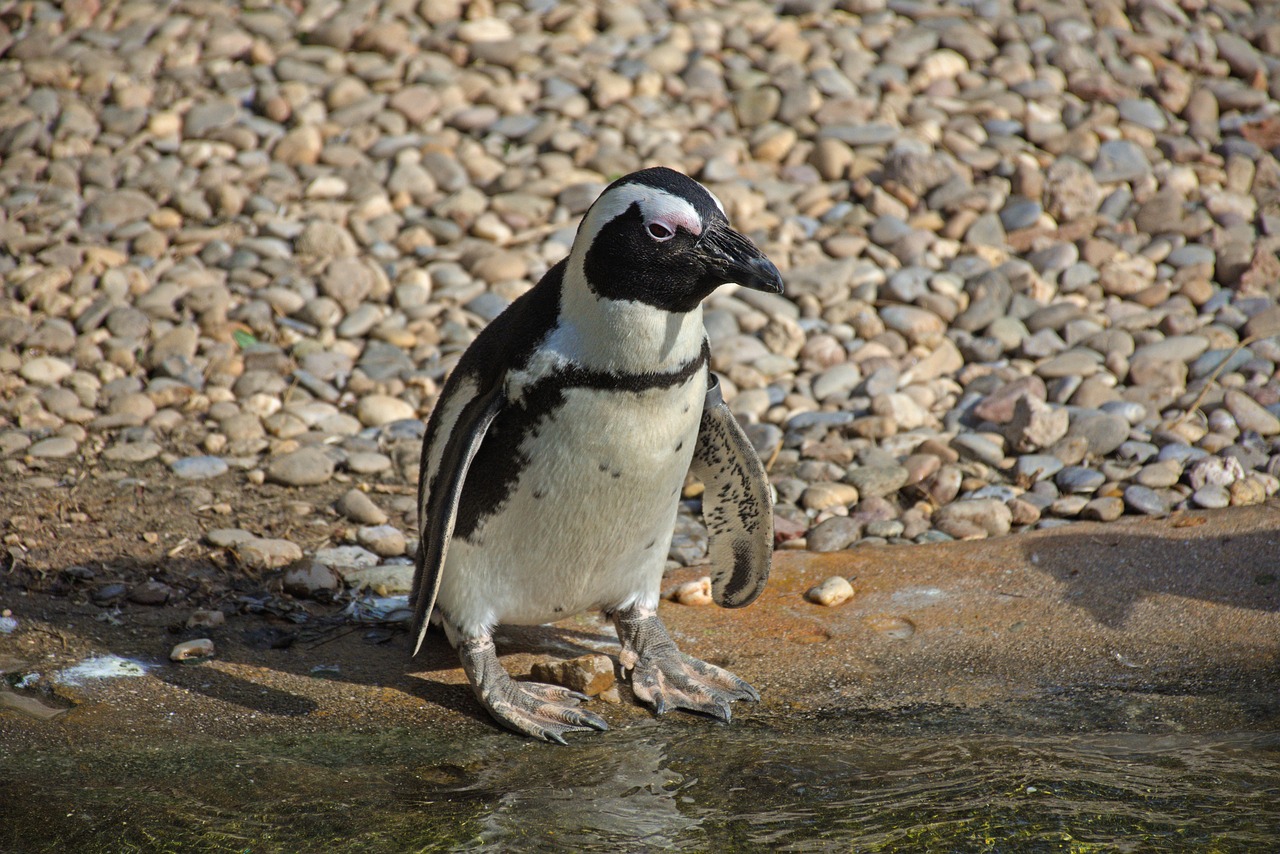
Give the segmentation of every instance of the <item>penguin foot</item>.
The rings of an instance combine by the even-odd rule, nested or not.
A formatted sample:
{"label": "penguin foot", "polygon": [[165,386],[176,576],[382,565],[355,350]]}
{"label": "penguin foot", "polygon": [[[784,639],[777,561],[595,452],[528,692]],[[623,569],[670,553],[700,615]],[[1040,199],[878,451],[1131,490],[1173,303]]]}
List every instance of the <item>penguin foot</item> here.
{"label": "penguin foot", "polygon": [[491,637],[465,639],[458,646],[460,660],[478,700],[499,723],[519,733],[561,744],[567,744],[563,735],[571,731],[608,730],[608,725],[600,716],[576,706],[590,699],[585,695],[560,686],[528,682],[518,683],[511,679],[497,659],[495,646]]}
{"label": "penguin foot", "polygon": [[759,694],[750,684],[724,669],[697,659],[680,651],[655,613],[637,607],[612,614],[622,647],[621,659],[624,672],[629,670],[632,689],[640,700],[653,708],[656,714],[662,714],[670,708],[680,708],[708,715],[727,722],[731,719],[730,702],[734,700],[759,701]]}

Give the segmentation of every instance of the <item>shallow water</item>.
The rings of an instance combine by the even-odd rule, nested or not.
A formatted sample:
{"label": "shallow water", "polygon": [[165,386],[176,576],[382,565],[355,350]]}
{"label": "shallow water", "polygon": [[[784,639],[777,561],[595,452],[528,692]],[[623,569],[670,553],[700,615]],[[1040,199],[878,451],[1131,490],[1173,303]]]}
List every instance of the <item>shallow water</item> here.
{"label": "shallow water", "polygon": [[[783,721],[752,713],[728,726],[677,714],[603,735],[583,735],[563,749],[477,728],[477,737],[446,745],[425,732],[400,730],[141,747],[130,751],[43,753],[9,757],[0,768],[0,851],[635,851],[662,847],[679,851],[787,850],[792,851],[1268,851],[1280,833],[1280,718],[1272,706],[1244,715],[1256,728],[1216,730],[1214,700],[1104,695],[1065,697],[1022,708],[981,710],[929,707]],[[1242,721],[1238,706],[1222,720]]]}

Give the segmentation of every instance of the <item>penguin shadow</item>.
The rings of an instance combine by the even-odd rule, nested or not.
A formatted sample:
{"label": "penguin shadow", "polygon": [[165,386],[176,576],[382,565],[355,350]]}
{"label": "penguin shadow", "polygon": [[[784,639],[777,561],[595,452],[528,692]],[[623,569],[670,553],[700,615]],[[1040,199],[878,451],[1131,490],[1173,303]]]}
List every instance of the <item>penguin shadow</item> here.
{"label": "penguin shadow", "polygon": [[[1167,537],[1136,536],[1123,528],[1095,528],[1087,533],[1074,533],[1069,528],[1055,536],[1025,540],[1022,547],[1031,565],[1051,575],[1063,585],[1062,599],[1089,614],[1096,622],[1111,628],[1121,628],[1132,611],[1141,601],[1156,596],[1168,596],[1255,611],[1280,612],[1280,512],[1273,530],[1231,535],[1217,533],[1205,536]],[[1194,517],[1188,517],[1179,524],[1192,532],[1198,525]]]}

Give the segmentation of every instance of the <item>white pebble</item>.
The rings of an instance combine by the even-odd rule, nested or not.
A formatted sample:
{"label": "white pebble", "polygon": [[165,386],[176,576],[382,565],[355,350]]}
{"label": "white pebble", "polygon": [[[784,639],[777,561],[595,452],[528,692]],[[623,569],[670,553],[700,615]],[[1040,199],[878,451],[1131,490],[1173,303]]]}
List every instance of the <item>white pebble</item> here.
{"label": "white pebble", "polygon": [[854,589],[846,578],[839,576],[832,576],[806,592],[806,598],[812,603],[828,607],[834,607],[844,603],[853,597]]}
{"label": "white pebble", "polygon": [[712,603],[711,588],[711,580],[709,576],[704,576],[697,580],[684,583],[678,586],[672,595],[673,600],[687,606],[704,606]]}

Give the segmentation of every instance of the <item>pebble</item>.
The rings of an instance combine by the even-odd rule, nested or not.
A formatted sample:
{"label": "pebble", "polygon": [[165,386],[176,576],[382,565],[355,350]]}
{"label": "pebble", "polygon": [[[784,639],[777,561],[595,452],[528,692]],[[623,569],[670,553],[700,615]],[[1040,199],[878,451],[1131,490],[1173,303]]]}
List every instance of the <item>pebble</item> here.
{"label": "pebble", "polygon": [[73,456],[78,450],[77,442],[72,438],[64,436],[56,436],[34,442],[26,450],[26,454],[34,458],[61,459]]}
{"label": "pebble", "polygon": [[1164,499],[1155,490],[1145,486],[1135,484],[1129,486],[1124,490],[1123,497],[1125,505],[1136,513],[1150,515],[1164,515],[1170,511]]}
{"label": "pebble", "polygon": [[1207,509],[1219,509],[1229,506],[1232,502],[1230,493],[1225,487],[1215,484],[1208,484],[1196,490],[1191,496],[1192,500],[1197,506]]}
{"label": "pebble", "polygon": [[862,527],[861,522],[842,516],[834,516],[819,523],[810,530],[806,539],[808,549],[817,552],[827,552],[843,550],[861,537]]}
{"label": "pebble", "polygon": [[387,522],[388,516],[366,493],[358,489],[352,489],[347,492],[337,501],[335,508],[339,513],[352,521],[366,525],[382,525]]}
{"label": "pebble", "polygon": [[1223,402],[1234,418],[1240,429],[1255,432],[1262,436],[1272,436],[1280,434],[1280,417],[1272,413],[1252,398],[1237,389],[1228,389],[1224,395]]}
{"label": "pebble", "polygon": [[211,456],[194,456],[177,459],[169,465],[171,470],[178,478],[186,480],[199,480],[217,477],[227,472],[229,468],[227,461],[221,457]]}
{"label": "pebble", "polygon": [[282,585],[285,592],[295,597],[328,601],[343,587],[342,577],[331,567],[316,561],[300,561],[287,570],[282,579]]}
{"label": "pebble", "polygon": [[[1276,100],[1267,84],[1271,21],[1263,5],[1237,3],[1224,13],[1145,0],[1090,16],[987,4],[962,23],[916,2],[791,3],[765,39],[754,6],[720,3],[696,21],[675,12],[544,10],[515,3],[465,11],[458,3],[373,4],[357,14],[254,12],[209,29],[198,4],[160,13],[140,3],[121,30],[110,16],[79,16],[51,38],[40,6],[2,38],[15,61],[0,96],[0,223],[6,250],[0,258],[0,454],[32,484],[59,484],[70,467],[157,466],[190,481],[245,470],[240,490],[270,482],[303,489],[361,478],[412,491],[423,422],[458,355],[479,329],[565,255],[580,216],[611,178],[647,163],[667,163],[711,182],[731,218],[787,272],[784,296],[724,287],[707,302],[714,365],[751,441],[771,463],[782,537],[824,551],[869,542],[994,535],[1007,529],[1001,511],[947,508],[986,500],[1005,506],[1018,528],[1084,518],[1157,514],[1223,500],[1198,473],[1237,462],[1224,488],[1232,505],[1263,500],[1280,450],[1279,318],[1273,189],[1280,181],[1276,149],[1252,139]],[[706,530],[690,515],[672,546],[680,563],[705,553]],[[344,495],[337,511],[360,527],[386,526],[387,512]],[[1112,41],[1103,60],[1075,55],[1100,26],[1143,36]],[[123,57],[105,90],[96,63],[106,44]],[[182,86],[153,86],[149,67],[181,71]],[[1208,14],[1212,39],[1192,45]],[[249,58],[273,78],[245,76]]]}
{"label": "pebble", "polygon": [[1088,501],[1081,509],[1079,515],[1084,519],[1107,522],[1116,520],[1124,513],[1125,503],[1121,498],[1112,496],[1103,496]]}
{"label": "pebble", "polygon": [[49,356],[39,356],[24,363],[18,372],[21,377],[29,382],[44,385],[57,385],[75,371],[75,366],[62,359]]}
{"label": "pebble", "polygon": [[708,575],[701,578],[678,585],[672,593],[670,598],[680,604],[688,606],[704,606],[712,604],[711,579]]}
{"label": "pebble", "polygon": [[350,545],[318,549],[313,556],[316,561],[335,568],[341,571],[347,568],[375,567],[379,562],[378,556],[361,546]]}
{"label": "pebble", "polygon": [[404,555],[406,547],[406,540],[404,534],[392,525],[375,525],[358,528],[357,539],[360,545],[379,557],[392,557]]}
{"label": "pebble", "polygon": [[828,510],[833,507],[847,507],[857,501],[859,496],[859,489],[849,484],[830,482],[817,482],[806,488],[800,499],[800,505],[806,509],[816,511]]}
{"label": "pebble", "polygon": [[175,662],[195,662],[212,658],[216,651],[214,643],[210,638],[200,638],[181,642],[172,647],[168,657]]}
{"label": "pebble", "polygon": [[267,570],[281,568],[301,559],[303,555],[301,548],[291,541],[277,538],[259,538],[255,537],[238,543],[233,548],[242,565],[252,570]]}
{"label": "pebble", "polygon": [[600,654],[590,654],[573,659],[560,661],[535,663],[531,669],[531,676],[535,681],[563,686],[591,697],[600,696],[615,687],[616,675],[614,663],[610,657]]}
{"label": "pebble", "polygon": [[380,564],[364,566],[335,566],[347,587],[358,589],[369,589],[382,596],[404,595],[412,592],[414,569],[412,564]]}
{"label": "pebble", "polygon": [[268,465],[266,471],[267,479],[275,483],[290,486],[313,486],[325,483],[333,476],[335,465],[333,458],[322,449],[314,447],[305,447],[298,450],[273,458]]}
{"label": "pebble", "polygon": [[831,576],[806,592],[805,597],[809,601],[815,604],[828,607],[835,607],[851,599],[854,595],[855,590],[847,578],[840,576]]}
{"label": "pebble", "polygon": [[150,579],[132,587],[127,595],[128,600],[134,603],[143,605],[158,606],[167,603],[175,591],[168,584]]}
{"label": "pebble", "polygon": [[957,539],[970,539],[997,536],[1009,533],[1012,525],[1012,514],[1006,503],[994,498],[962,500],[938,509],[934,514],[933,519],[934,526],[939,530]]}

